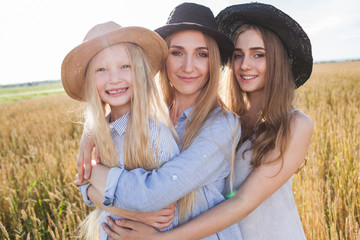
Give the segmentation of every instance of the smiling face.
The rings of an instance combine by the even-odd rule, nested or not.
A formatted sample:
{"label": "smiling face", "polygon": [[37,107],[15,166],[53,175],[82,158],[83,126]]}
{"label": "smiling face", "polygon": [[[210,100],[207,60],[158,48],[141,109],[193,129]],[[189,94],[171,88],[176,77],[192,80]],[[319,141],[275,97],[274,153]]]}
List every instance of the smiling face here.
{"label": "smiling face", "polygon": [[266,52],[263,40],[259,32],[253,29],[248,29],[241,33],[238,37],[236,41],[235,46],[233,66],[234,75],[242,91],[246,92],[250,94],[258,92],[262,93],[264,91],[266,70]]}
{"label": "smiling face", "polygon": [[204,36],[201,32],[193,30],[186,30],[175,33],[170,37],[169,48],[169,55],[166,62],[166,69],[168,77],[175,90],[175,98],[186,97],[189,101],[189,97],[194,103],[209,78],[209,50]]}
{"label": "smiling face", "polygon": [[102,101],[109,104],[111,108],[112,121],[114,116],[120,117],[130,110],[131,106],[131,99],[133,95],[133,79],[130,59],[126,50],[122,44],[115,44],[100,51],[92,60],[92,64],[94,71],[94,78],[97,91]]}

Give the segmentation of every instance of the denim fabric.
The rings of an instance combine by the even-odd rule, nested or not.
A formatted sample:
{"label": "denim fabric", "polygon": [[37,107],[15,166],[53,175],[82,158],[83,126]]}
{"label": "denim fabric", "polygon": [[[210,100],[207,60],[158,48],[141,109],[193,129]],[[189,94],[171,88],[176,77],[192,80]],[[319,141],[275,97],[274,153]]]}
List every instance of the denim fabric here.
{"label": "denim fabric", "polygon": [[[113,168],[108,175],[104,201],[104,205],[110,206],[114,205],[117,207],[139,212],[157,211],[176,201],[195,189],[199,200],[195,202],[195,208],[188,220],[193,218],[213,207],[225,199],[222,193],[224,188],[225,178],[230,174],[230,161],[232,154],[232,145],[238,142],[240,136],[239,121],[232,113],[223,111],[216,109],[212,115],[206,122],[199,132],[198,136],[194,139],[190,147],[183,151],[178,156],[167,162],[160,168],[149,172],[142,169],[136,169],[128,171],[121,168]],[[238,224],[234,225],[224,230],[204,239],[242,239]],[[186,122],[192,109],[190,108],[183,112],[175,125],[181,143],[185,132]]]}

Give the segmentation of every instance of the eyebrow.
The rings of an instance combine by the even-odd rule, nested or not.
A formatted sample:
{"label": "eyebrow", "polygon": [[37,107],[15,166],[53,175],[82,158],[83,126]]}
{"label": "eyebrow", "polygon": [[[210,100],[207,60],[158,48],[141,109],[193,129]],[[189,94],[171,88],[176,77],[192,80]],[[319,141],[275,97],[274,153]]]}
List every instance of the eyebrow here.
{"label": "eyebrow", "polygon": [[[184,49],[184,47],[182,46],[176,45],[173,45],[169,46],[169,49],[172,48]],[[208,47],[199,47],[197,48],[195,49],[197,50],[208,50]]]}
{"label": "eyebrow", "polygon": [[[251,48],[249,49],[254,51],[255,50],[264,50],[265,52],[266,49],[262,47],[253,47]],[[235,48],[234,51],[242,51],[242,49],[240,48]]]}

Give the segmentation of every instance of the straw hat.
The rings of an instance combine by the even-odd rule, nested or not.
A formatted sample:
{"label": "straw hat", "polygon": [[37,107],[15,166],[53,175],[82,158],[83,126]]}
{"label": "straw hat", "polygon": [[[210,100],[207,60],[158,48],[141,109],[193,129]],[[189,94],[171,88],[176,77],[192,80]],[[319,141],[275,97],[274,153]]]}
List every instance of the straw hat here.
{"label": "straw hat", "polygon": [[168,36],[176,32],[184,30],[197,30],[214,38],[218,45],[220,52],[222,63],[226,63],[228,59],[232,54],[234,46],[231,40],[225,35],[218,30],[213,13],[209,8],[202,5],[197,4],[193,3],[182,3],[173,9],[168,18],[166,25],[156,29],[155,31],[161,36],[165,39]]}
{"label": "straw hat", "polygon": [[61,78],[63,86],[67,94],[73,99],[81,101],[86,101],[84,90],[86,70],[89,61],[99,52],[105,48],[117,43],[126,42],[134,43],[140,46],[144,51],[148,59],[150,65],[155,74],[159,71],[162,65],[165,61],[168,53],[168,49],[164,40],[155,32],[142,27],[122,27],[114,22],[109,21],[95,26],[89,30],[82,43],[70,51],[66,56],[63,61],[61,69]]}
{"label": "straw hat", "polygon": [[224,9],[217,15],[216,20],[218,24],[219,30],[231,38],[237,29],[244,24],[251,24],[265,27],[275,33],[281,40],[287,50],[291,65],[296,86],[298,87],[305,83],[311,75],[313,64],[311,45],[310,40],[300,25],[292,18],[280,10],[271,5],[259,3],[249,3],[247,4],[240,4],[231,6]]}

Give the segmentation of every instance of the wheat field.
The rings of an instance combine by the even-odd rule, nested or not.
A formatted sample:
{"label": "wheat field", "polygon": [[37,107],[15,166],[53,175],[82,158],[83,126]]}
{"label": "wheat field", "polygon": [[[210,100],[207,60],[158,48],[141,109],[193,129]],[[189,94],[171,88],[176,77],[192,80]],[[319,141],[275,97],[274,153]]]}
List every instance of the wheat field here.
{"label": "wheat field", "polygon": [[[76,171],[75,163],[82,129],[80,112],[83,106],[63,94],[11,103],[0,104],[0,239],[75,239],[77,226],[88,213],[89,208],[83,203],[79,192],[72,184]],[[360,175],[359,139],[360,131],[360,61],[352,62],[328,63],[315,64],[313,73],[309,81],[302,87],[297,90],[295,106],[313,118],[315,128],[306,164],[295,176],[293,187],[295,198],[307,239],[360,239],[360,199],[359,195]]]}

